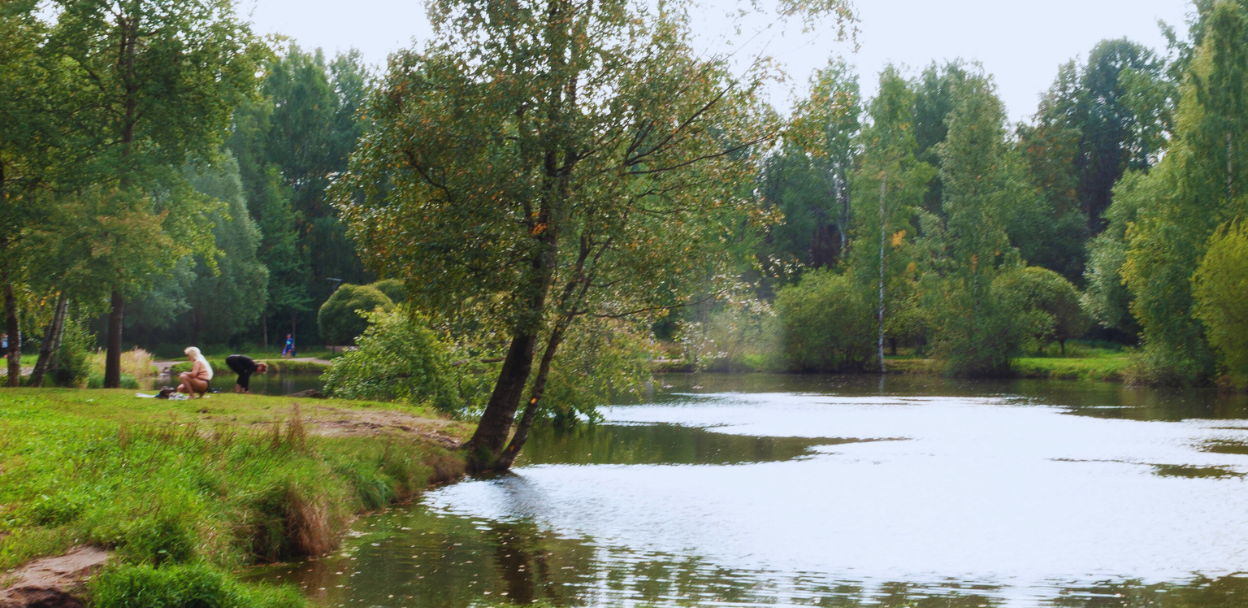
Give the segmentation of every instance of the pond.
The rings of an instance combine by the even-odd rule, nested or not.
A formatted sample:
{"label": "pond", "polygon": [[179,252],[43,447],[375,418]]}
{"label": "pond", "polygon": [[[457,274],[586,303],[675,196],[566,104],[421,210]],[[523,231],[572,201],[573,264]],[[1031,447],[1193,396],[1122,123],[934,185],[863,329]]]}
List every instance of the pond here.
{"label": "pond", "polygon": [[[286,395],[310,389],[320,390],[322,386],[321,373],[295,373],[277,374],[254,374],[250,380],[250,389],[252,393],[267,395]],[[165,386],[175,386],[179,383],[177,377],[160,376],[139,381],[142,390],[153,391]],[[222,392],[232,392],[236,378],[235,374],[227,370],[226,373],[218,373],[212,384],[213,388]]]}
{"label": "pond", "polygon": [[984,606],[1248,606],[1248,398],[1202,391],[1164,392],[1109,384],[1044,381],[977,383],[899,376],[876,378],[699,375],[666,377],[648,402],[604,408],[605,423],[570,434],[539,433],[526,449],[525,460],[511,475],[465,481],[428,493],[420,503],[362,519],[340,552],[318,560],[257,571],[256,577],[297,583],[320,606],[488,606],[540,602],[557,606]]}

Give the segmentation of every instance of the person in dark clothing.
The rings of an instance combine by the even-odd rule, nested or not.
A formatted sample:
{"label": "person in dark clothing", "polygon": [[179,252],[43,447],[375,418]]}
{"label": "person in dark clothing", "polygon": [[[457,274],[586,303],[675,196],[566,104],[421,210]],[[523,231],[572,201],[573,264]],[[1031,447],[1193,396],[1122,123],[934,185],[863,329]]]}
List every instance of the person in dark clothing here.
{"label": "person in dark clothing", "polygon": [[247,356],[235,354],[227,357],[225,361],[228,367],[238,375],[234,391],[238,393],[248,393],[250,378],[253,373],[265,373],[268,368],[267,364],[263,362],[257,362]]}

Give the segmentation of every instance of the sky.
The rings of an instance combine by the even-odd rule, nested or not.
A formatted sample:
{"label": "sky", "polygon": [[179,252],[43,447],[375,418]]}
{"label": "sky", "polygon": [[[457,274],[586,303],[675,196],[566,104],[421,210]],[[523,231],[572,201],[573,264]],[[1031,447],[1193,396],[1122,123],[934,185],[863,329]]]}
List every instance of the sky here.
{"label": "sky", "polygon": [[[788,73],[788,83],[774,86],[767,95],[780,111],[788,111],[795,96],[805,89],[812,73],[836,56],[857,68],[864,96],[873,96],[879,72],[891,63],[911,77],[933,62],[961,59],[980,63],[993,78],[1012,122],[1027,120],[1034,113],[1041,95],[1052,84],[1059,65],[1073,59],[1084,60],[1098,41],[1124,37],[1164,53],[1165,41],[1157,22],[1164,21],[1185,35],[1189,0],[855,0],[859,18],[858,49],[823,32],[804,33],[799,25],[784,27],[765,19],[742,22],[740,36],[726,15],[733,12],[738,2],[702,0],[691,20],[699,49],[708,54],[732,53],[733,57],[750,58],[764,52]],[[240,13],[251,20],[257,33],[286,35],[304,49],[322,48],[329,55],[358,48],[367,63],[381,70],[390,52],[423,44],[431,32],[420,0],[240,0]]]}

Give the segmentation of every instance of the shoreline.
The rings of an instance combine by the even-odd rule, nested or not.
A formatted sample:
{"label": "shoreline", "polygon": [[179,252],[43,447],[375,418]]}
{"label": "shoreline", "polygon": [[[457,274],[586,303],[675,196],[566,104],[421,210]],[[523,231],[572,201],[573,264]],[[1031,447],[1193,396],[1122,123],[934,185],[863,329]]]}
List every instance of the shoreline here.
{"label": "shoreline", "polygon": [[[0,498],[0,608],[34,605],[82,605],[115,586],[162,579],[170,589],[186,585],[185,577],[209,580],[228,596],[253,597],[258,606],[299,606],[287,590],[240,582],[243,567],[313,557],[334,550],[357,516],[413,499],[426,490],[461,478],[467,469],[458,447],[471,428],[427,409],[372,402],[219,394],[201,400],[169,401],[138,399],[128,390],[10,389],[0,405],[0,435],[13,438],[0,446],[0,473],[7,481]],[[60,563],[84,551],[99,559],[72,569]]]}

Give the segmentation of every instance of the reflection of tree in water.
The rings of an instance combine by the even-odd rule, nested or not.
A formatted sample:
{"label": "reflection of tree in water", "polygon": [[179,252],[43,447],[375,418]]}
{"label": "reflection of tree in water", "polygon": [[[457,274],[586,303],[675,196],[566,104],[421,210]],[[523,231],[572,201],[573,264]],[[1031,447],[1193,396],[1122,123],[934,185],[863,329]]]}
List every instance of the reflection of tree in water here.
{"label": "reflection of tree in water", "polygon": [[1215,579],[1199,577],[1181,584],[1171,583],[1145,584],[1139,581],[1129,581],[1063,589],[1061,596],[1051,601],[1053,606],[1063,608],[1118,608],[1122,607],[1175,608],[1241,608],[1248,603],[1248,573],[1236,573],[1231,575]]}
{"label": "reflection of tree in water", "polygon": [[[1062,608],[1241,608],[1248,593],[1248,578],[1230,576],[1217,579],[1198,578],[1184,583],[1152,584],[1131,581],[1082,586],[1057,583],[1031,591],[951,580],[922,582],[837,580],[835,575],[819,572],[798,573],[724,568],[697,556],[636,550],[602,545],[591,539],[556,535],[530,520],[485,521],[431,513],[417,508],[408,513],[397,513],[371,518],[344,553],[292,566],[277,579],[300,584],[317,605],[408,605],[459,608],[512,605],[609,606],[633,603],[648,606],[739,605],[743,606],[804,605],[838,608],[989,608],[1001,606],[1018,593],[1034,593],[1027,599]],[[535,508],[533,488],[513,478],[510,498]],[[265,570],[253,579],[273,581],[273,571]]]}
{"label": "reflection of tree in water", "polygon": [[516,604],[529,604],[540,598],[554,600],[566,599],[554,580],[550,560],[552,553],[545,545],[542,535],[535,524],[529,522],[515,523],[496,522],[490,526],[489,533],[496,543],[495,560],[504,583],[509,601]]}
{"label": "reflection of tree in water", "polygon": [[720,433],[707,429],[670,424],[648,424],[644,425],[602,425],[579,427],[569,430],[535,429],[522,457],[525,464],[677,464],[724,465],[787,461],[811,455],[814,446],[859,442],[863,439],[831,438],[765,437]]}

